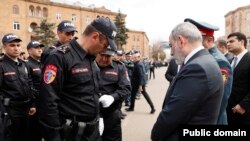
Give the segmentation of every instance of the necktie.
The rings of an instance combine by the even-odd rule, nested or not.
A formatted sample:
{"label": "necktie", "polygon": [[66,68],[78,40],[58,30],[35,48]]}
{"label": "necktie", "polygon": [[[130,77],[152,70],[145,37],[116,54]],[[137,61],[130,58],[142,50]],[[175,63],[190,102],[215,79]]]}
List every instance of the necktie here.
{"label": "necktie", "polygon": [[232,69],[234,70],[237,64],[237,62],[238,58],[236,57],[234,57]]}

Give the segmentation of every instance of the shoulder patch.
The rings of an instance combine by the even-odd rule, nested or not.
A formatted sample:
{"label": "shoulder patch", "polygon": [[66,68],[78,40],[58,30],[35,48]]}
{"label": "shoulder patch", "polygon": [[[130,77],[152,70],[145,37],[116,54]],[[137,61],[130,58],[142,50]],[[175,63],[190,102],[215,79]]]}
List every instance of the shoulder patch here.
{"label": "shoulder patch", "polygon": [[70,51],[70,47],[67,43],[66,45],[63,45],[57,48],[59,52],[61,52],[65,54],[66,53]]}
{"label": "shoulder patch", "polygon": [[47,65],[46,64],[45,69],[43,80],[46,84],[50,84],[51,83],[55,80],[57,71],[57,67],[53,65]]}
{"label": "shoulder patch", "polygon": [[228,81],[230,72],[229,74],[229,71],[225,68],[220,68],[221,71],[224,84],[225,85]]}

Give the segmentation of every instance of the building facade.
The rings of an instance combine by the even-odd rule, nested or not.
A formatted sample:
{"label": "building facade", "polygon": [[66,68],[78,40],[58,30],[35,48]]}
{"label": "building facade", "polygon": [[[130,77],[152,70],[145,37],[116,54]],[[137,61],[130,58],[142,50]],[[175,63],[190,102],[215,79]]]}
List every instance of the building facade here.
{"label": "building facade", "polygon": [[[28,43],[32,38],[34,28],[40,25],[40,23],[43,19],[47,19],[49,23],[54,23],[57,25],[63,20],[69,20],[73,22],[79,32],[75,35],[78,36],[82,33],[86,26],[92,22],[92,20],[99,16],[109,17],[110,19],[114,20],[118,12],[113,12],[103,7],[95,8],[97,7],[84,7],[80,5],[70,5],[63,3],[59,3],[48,0],[1,0],[0,7],[1,11],[5,11],[0,13],[0,18],[2,19],[0,23],[0,38],[2,39],[3,36],[8,33],[14,33],[21,37],[22,41],[22,50],[26,52],[26,47]],[[139,44],[143,51],[149,49],[143,49],[149,47],[143,42]],[[133,33],[128,32],[129,38],[133,37]],[[121,15],[127,18],[125,14]],[[0,52],[2,52],[2,48],[0,47]],[[57,29],[54,29],[55,34]],[[131,44],[129,39],[128,44]],[[125,51],[129,51],[126,48]],[[2,47],[2,42],[0,45]]]}
{"label": "building facade", "polygon": [[227,37],[230,33],[235,32],[240,32],[244,33],[247,37],[248,41],[248,51],[250,48],[250,5],[248,6],[240,7],[235,10],[228,12],[225,16],[225,37]]}
{"label": "building facade", "polygon": [[128,35],[129,37],[127,41],[127,44],[123,46],[124,51],[126,52],[133,49],[133,50],[137,50],[141,52],[143,56],[148,58],[150,54],[149,40],[145,32],[141,31],[138,31],[129,29]]}

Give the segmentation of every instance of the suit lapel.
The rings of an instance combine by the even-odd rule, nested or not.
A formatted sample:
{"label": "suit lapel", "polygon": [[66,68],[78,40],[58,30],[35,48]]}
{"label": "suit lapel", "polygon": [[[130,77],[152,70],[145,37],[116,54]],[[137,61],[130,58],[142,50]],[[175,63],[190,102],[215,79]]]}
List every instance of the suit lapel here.
{"label": "suit lapel", "polygon": [[241,59],[237,65],[236,66],[234,70],[237,71],[237,69],[242,68],[240,67],[244,66],[244,62],[249,61],[248,59],[250,58],[250,54],[248,51]]}

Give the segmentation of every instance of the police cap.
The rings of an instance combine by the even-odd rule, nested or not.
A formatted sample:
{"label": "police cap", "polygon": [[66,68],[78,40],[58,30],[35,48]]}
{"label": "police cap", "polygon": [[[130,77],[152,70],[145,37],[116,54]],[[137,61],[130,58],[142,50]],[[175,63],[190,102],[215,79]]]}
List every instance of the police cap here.
{"label": "police cap", "polygon": [[214,31],[218,31],[219,29],[219,27],[215,26],[205,22],[199,22],[189,18],[187,18],[183,21],[185,22],[189,22],[195,25],[200,31],[202,35],[211,36],[215,35],[214,34]]}
{"label": "police cap", "polygon": [[2,42],[3,44],[8,43],[14,41],[21,42],[22,40],[16,35],[12,33],[11,33],[4,35],[4,37],[2,38]]}
{"label": "police cap", "polygon": [[107,37],[108,41],[110,46],[113,51],[116,51],[117,47],[114,40],[117,32],[117,29],[115,25],[109,18],[105,17],[100,17],[98,18],[97,18],[90,24],[94,27],[104,35]]}

